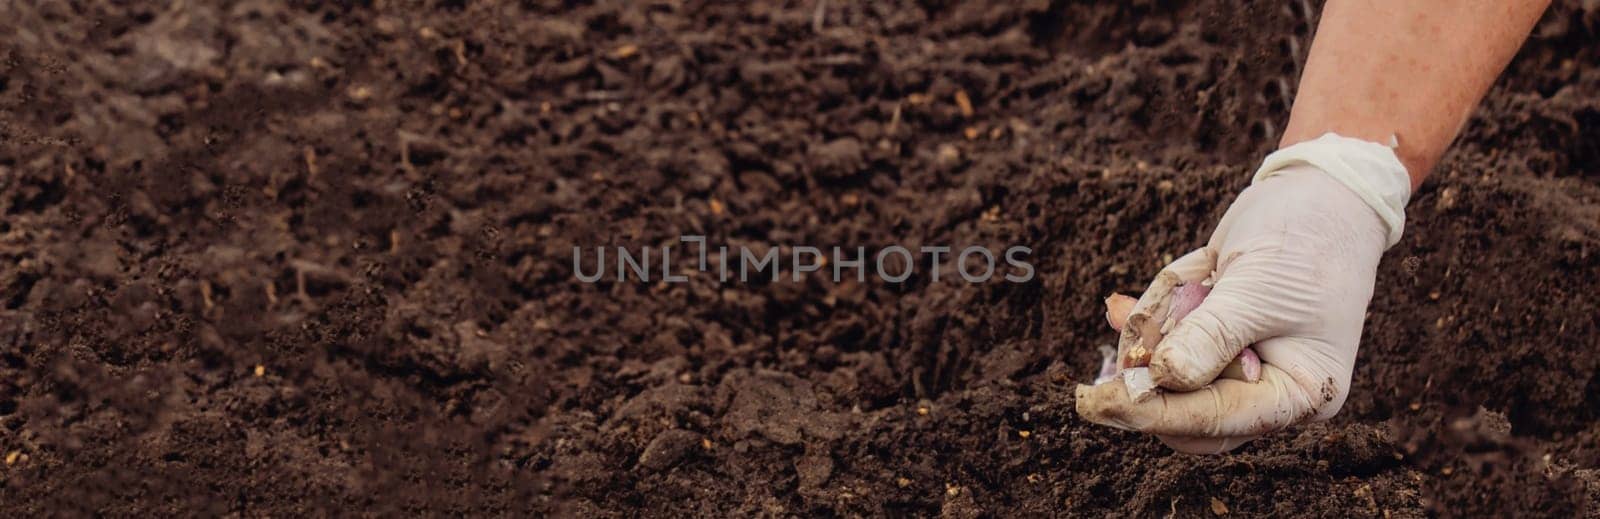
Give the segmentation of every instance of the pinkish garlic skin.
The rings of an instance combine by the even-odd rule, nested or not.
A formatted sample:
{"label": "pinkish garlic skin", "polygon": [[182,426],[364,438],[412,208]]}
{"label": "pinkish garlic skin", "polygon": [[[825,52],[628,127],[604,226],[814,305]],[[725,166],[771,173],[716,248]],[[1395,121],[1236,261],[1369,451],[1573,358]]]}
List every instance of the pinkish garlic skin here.
{"label": "pinkish garlic skin", "polygon": [[1101,351],[1103,359],[1100,371],[1095,380],[1096,385],[1112,380],[1117,376],[1118,372],[1116,365],[1116,349],[1106,346],[1102,346]]}
{"label": "pinkish garlic skin", "polygon": [[[1203,282],[1191,282],[1181,284],[1174,288],[1170,298],[1169,316],[1161,326],[1163,335],[1199,306],[1212,291],[1212,286]],[[1253,349],[1247,346],[1238,355],[1222,375],[1227,378],[1235,378],[1242,377],[1245,381],[1254,383],[1260,380],[1262,367],[1259,356]],[[1114,352],[1110,352],[1104,362],[1096,380],[1097,384],[1116,377]],[[1117,293],[1107,299],[1108,311],[1108,319],[1116,330],[1120,331],[1122,322],[1114,318],[1113,303],[1118,297],[1132,299]]]}
{"label": "pinkish garlic skin", "polygon": [[1169,321],[1175,324],[1199,306],[1210,293],[1212,288],[1200,282],[1191,282],[1180,285],[1173,290],[1171,301],[1171,308],[1169,316]]}
{"label": "pinkish garlic skin", "polygon": [[1262,367],[1258,354],[1251,347],[1247,347],[1242,350],[1237,358],[1241,363],[1246,381],[1251,382],[1256,382],[1260,380]]}
{"label": "pinkish garlic skin", "polygon": [[[1182,320],[1201,304],[1212,291],[1212,287],[1202,282],[1188,282],[1180,285],[1173,290],[1168,324],[1164,326],[1169,328]],[[1254,382],[1259,381],[1261,372],[1260,358],[1248,345],[1238,355],[1234,361],[1240,365],[1243,376],[1247,382]]]}
{"label": "pinkish garlic skin", "polygon": [[1137,299],[1126,295],[1114,293],[1105,299],[1107,321],[1116,331],[1121,332],[1134,307],[1137,303]]}

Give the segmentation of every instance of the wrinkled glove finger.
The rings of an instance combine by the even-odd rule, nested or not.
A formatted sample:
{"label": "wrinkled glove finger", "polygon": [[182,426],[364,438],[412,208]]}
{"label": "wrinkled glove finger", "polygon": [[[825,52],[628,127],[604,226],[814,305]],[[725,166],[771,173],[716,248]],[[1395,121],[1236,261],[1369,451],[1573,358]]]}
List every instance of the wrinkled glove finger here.
{"label": "wrinkled glove finger", "polygon": [[1119,370],[1127,368],[1147,365],[1155,348],[1162,338],[1164,321],[1170,310],[1173,291],[1183,283],[1200,282],[1209,276],[1215,267],[1215,252],[1208,248],[1201,248],[1184,255],[1163,268],[1155,277],[1133,306],[1127,318],[1112,320],[1114,328],[1117,321],[1126,321],[1120,328],[1117,356]]}
{"label": "wrinkled glove finger", "polygon": [[1273,273],[1285,257],[1270,251],[1255,251],[1233,258],[1226,270],[1220,274],[1209,294],[1196,308],[1175,324],[1153,351],[1149,364],[1151,377],[1156,385],[1173,391],[1193,391],[1215,380],[1242,351],[1251,345],[1286,332],[1269,323],[1280,322],[1267,314],[1286,311],[1285,305],[1297,312],[1308,313],[1315,290]]}
{"label": "wrinkled glove finger", "polygon": [[1118,428],[1160,435],[1199,437],[1255,436],[1294,425],[1315,414],[1313,394],[1282,369],[1265,363],[1260,381],[1255,383],[1223,379],[1198,390],[1184,393],[1162,392],[1140,402],[1134,401],[1124,384],[1079,385],[1075,391],[1077,412],[1091,422]]}

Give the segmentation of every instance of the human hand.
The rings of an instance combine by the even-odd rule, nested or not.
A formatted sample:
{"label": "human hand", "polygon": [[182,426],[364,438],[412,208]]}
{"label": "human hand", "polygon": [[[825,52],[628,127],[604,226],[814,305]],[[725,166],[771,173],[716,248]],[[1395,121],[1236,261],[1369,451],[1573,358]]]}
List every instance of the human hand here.
{"label": "human hand", "polygon": [[[1335,415],[1346,399],[1366,309],[1373,292],[1377,264],[1384,250],[1398,240],[1403,223],[1403,207],[1409,195],[1409,177],[1392,152],[1382,145],[1330,135],[1280,150],[1267,158],[1254,183],[1233,202],[1205,247],[1188,254],[1164,268],[1131,312],[1167,315],[1153,310],[1169,303],[1173,286],[1210,279],[1213,288],[1200,304],[1174,324],[1162,325],[1156,341],[1141,341],[1138,323],[1127,323],[1118,350],[1119,379],[1075,390],[1079,415],[1095,423],[1153,434],[1181,453],[1216,453],[1230,450],[1262,434]],[[1253,346],[1262,363],[1258,382],[1217,377],[1247,347]],[[1147,394],[1124,383],[1130,369],[1145,361],[1134,351],[1149,343],[1148,376],[1160,389]]]}

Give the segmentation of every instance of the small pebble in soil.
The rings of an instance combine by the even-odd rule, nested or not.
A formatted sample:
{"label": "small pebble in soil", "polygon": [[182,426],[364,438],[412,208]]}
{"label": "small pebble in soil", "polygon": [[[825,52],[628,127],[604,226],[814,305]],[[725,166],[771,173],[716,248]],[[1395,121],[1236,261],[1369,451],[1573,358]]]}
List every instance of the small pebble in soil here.
{"label": "small pebble in soil", "polygon": [[1228,514],[1229,510],[1225,503],[1213,496],[1210,500],[1210,508],[1213,514],[1220,516]]}

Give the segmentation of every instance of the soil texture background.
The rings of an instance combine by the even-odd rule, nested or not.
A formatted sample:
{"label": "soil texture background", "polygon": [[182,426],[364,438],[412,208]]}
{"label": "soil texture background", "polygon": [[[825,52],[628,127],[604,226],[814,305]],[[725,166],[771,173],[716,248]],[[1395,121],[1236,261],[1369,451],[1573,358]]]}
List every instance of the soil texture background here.
{"label": "soil texture background", "polygon": [[[1595,2],[1557,1],[1409,209],[1409,229],[1382,262],[1349,401],[1334,420],[1276,433],[1223,457],[1177,456],[1151,438],[1088,424],[1074,414],[1073,384],[1093,378],[1108,331],[1100,300],[1112,291],[1137,293],[1163,263],[1200,245],[1282,129],[1320,5],[1307,1],[735,2],[371,2],[0,2],[0,500],[7,514],[306,516],[338,512],[592,516],[1086,516],[1600,514],[1600,52]],[[933,279],[723,283],[704,273],[680,283],[574,279],[573,246],[676,247],[683,234],[734,247],[1032,246],[1036,278],[1027,284]]]}

